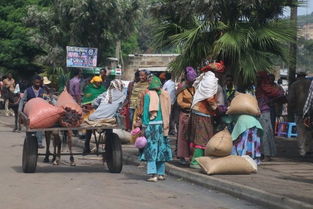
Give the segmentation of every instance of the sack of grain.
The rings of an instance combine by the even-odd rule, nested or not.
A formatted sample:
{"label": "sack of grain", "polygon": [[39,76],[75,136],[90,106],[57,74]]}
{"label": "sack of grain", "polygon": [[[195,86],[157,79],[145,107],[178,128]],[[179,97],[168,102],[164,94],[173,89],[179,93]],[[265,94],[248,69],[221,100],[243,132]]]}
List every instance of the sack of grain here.
{"label": "sack of grain", "polygon": [[76,127],[80,126],[83,121],[83,116],[82,118],[83,113],[83,109],[81,107],[67,91],[66,88],[60,95],[58,98],[56,106],[63,107],[65,111],[65,112],[59,121],[60,126],[65,127]]}
{"label": "sack of grain", "polygon": [[229,129],[224,129],[224,130],[219,132],[212,137],[209,141],[206,146],[205,152],[205,156],[211,156],[222,157],[227,156],[231,154],[233,144],[231,135],[228,130]]}
{"label": "sack of grain", "polygon": [[67,91],[66,88],[60,95],[58,98],[56,105],[56,106],[60,106],[64,108],[71,108],[69,109],[74,110],[79,114],[83,114],[83,111],[81,107]]}
{"label": "sack of grain", "polygon": [[246,114],[255,116],[259,116],[261,114],[260,111],[256,97],[253,96],[249,94],[237,93],[233,100],[232,100],[228,110],[226,113],[227,114]]}
{"label": "sack of grain", "polygon": [[54,106],[48,103],[48,102],[41,98],[33,98],[26,103],[24,109],[24,113],[28,116],[29,120],[29,128],[49,128],[55,125],[56,123],[64,113],[64,112],[63,108]]}
{"label": "sack of grain", "polygon": [[231,155],[231,156],[215,158],[217,157],[202,157],[196,158],[197,162],[200,164],[202,171],[209,175],[216,174],[247,174],[256,173],[257,171],[257,165],[253,159],[249,156],[245,155],[246,156],[236,156]]}

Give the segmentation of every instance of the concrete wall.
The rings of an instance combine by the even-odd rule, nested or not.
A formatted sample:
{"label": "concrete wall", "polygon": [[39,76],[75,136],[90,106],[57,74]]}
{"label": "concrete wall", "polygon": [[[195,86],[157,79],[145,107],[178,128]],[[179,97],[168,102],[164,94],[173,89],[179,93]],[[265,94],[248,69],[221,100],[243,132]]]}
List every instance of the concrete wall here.
{"label": "concrete wall", "polygon": [[127,63],[123,69],[127,69],[123,71],[122,79],[127,80],[133,80],[135,71],[140,68],[154,68],[155,70],[159,70],[163,68],[167,68],[168,64],[177,56],[179,55],[175,54],[142,54],[136,55],[130,54],[128,57]]}

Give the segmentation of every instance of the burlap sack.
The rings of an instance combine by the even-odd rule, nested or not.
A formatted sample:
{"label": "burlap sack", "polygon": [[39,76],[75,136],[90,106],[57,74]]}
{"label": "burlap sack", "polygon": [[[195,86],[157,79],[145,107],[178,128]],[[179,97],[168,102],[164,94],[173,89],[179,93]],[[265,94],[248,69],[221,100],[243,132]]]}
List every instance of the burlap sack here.
{"label": "burlap sack", "polygon": [[235,156],[231,155],[231,156],[217,158],[213,157],[202,157],[196,158],[197,162],[199,163],[201,167],[203,172],[210,175],[215,174],[249,174],[257,172],[257,165],[254,160],[250,157],[246,155],[244,156]]}
{"label": "burlap sack", "polygon": [[232,100],[228,110],[226,113],[227,114],[246,114],[256,116],[260,115],[260,111],[256,97],[253,96],[249,94],[237,93],[233,100]]}
{"label": "burlap sack", "polygon": [[225,130],[219,132],[212,137],[209,141],[206,146],[205,152],[205,156],[211,156],[222,157],[230,155],[232,151],[232,148],[233,144],[231,135],[227,129],[223,129]]}

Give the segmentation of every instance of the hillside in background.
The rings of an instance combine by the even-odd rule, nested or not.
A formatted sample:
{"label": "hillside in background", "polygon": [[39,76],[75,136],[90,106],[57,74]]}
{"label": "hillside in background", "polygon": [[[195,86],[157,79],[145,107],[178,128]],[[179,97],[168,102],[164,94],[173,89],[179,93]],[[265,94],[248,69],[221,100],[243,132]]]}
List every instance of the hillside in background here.
{"label": "hillside in background", "polygon": [[298,16],[298,20],[297,23],[298,21],[298,26],[301,27],[302,27],[307,24],[311,24],[309,23],[313,24],[313,13],[309,14],[311,15],[306,15]]}
{"label": "hillside in background", "polygon": [[298,28],[299,26],[298,37],[300,38],[304,38],[306,40],[313,40],[313,13],[309,15],[298,16]]}

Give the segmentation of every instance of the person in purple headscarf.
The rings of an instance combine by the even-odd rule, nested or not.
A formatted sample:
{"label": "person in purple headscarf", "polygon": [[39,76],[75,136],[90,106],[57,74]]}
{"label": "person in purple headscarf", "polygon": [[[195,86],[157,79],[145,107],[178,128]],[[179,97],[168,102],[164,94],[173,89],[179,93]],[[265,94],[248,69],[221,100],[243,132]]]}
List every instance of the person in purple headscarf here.
{"label": "person in purple headscarf", "polygon": [[191,155],[189,146],[188,131],[190,111],[191,105],[193,100],[193,96],[195,92],[195,90],[193,86],[192,85],[195,80],[196,80],[197,76],[197,72],[191,67],[186,67],[185,72],[185,85],[177,91],[177,103],[180,109],[179,118],[178,132],[177,139],[177,156],[181,164],[186,165],[188,160],[190,159],[190,155]]}

